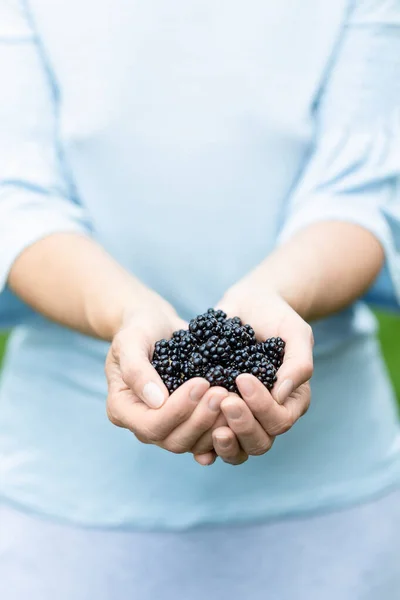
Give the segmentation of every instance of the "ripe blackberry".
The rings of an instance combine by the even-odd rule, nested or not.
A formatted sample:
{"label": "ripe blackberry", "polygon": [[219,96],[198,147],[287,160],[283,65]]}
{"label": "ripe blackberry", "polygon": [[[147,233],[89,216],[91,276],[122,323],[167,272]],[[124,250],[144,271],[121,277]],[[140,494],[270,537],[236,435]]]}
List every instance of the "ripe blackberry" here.
{"label": "ripe blackberry", "polygon": [[240,318],[236,316],[237,317],[227,318],[226,320],[226,324],[229,325],[237,325],[241,326],[242,324],[242,322]]}
{"label": "ripe blackberry", "polygon": [[276,372],[282,363],[284,355],[285,343],[281,338],[270,338],[262,342],[256,340],[255,333],[251,326],[243,323],[239,317],[230,318],[221,310],[209,309],[206,313],[198,316],[190,321],[188,330],[179,330],[174,332],[170,340],[159,340],[155,345],[152,363],[171,393],[187,380],[197,376],[206,378],[212,386],[222,386],[232,392],[238,393],[236,379],[240,373],[250,373],[257,377],[268,389],[272,389],[276,379]]}
{"label": "ripe blackberry", "polygon": [[242,325],[237,322],[234,322],[233,318],[229,324],[227,321],[223,328],[223,335],[230,343],[233,349],[240,349],[245,347],[256,343],[255,333],[251,326],[246,325]]}
{"label": "ripe blackberry", "polygon": [[256,368],[258,372],[256,375],[260,380],[268,389],[272,389],[273,386],[276,380],[276,370],[272,364],[268,362],[269,361],[265,358],[258,363]]}
{"label": "ripe blackberry", "polygon": [[163,380],[169,392],[172,393],[181,385],[181,381],[179,379],[172,377],[167,377]]}
{"label": "ripe blackberry", "polygon": [[285,348],[285,342],[279,337],[273,337],[266,340],[262,345],[264,354],[268,357],[271,363],[277,368],[278,368],[282,365]]}
{"label": "ripe blackberry", "polygon": [[218,335],[221,333],[222,327],[220,323],[220,316],[218,319],[212,314],[206,313],[191,320],[189,324],[189,331],[199,339],[203,341],[208,339],[214,335]]}
{"label": "ripe blackberry", "polygon": [[225,386],[226,378],[226,372],[223,366],[217,365],[210,369],[206,372],[205,377],[211,386]]}
{"label": "ripe blackberry", "polygon": [[209,308],[206,314],[212,316],[217,320],[220,322],[224,322],[226,320],[227,316],[225,312],[221,310],[220,309],[216,310],[212,308]]}
{"label": "ripe blackberry", "polygon": [[228,367],[226,370],[226,382],[224,386],[228,391],[236,393],[239,393],[236,384],[236,378],[242,373],[238,370],[233,366],[234,367]]}

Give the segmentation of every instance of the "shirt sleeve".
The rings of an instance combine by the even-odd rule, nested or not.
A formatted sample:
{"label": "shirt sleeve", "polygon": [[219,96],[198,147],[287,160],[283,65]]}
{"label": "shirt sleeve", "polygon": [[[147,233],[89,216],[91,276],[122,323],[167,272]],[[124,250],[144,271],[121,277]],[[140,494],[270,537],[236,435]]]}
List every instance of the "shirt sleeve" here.
{"label": "shirt sleeve", "polygon": [[352,4],[340,41],[315,106],[316,137],[313,152],[290,200],[286,218],[278,240],[283,242],[304,227],[320,221],[337,220],[355,223],[372,232],[382,244],[386,255],[386,265],[379,281],[387,289],[387,281],[384,276],[390,274],[391,287],[398,303],[400,298],[400,0],[354,0]]}
{"label": "shirt sleeve", "polygon": [[[0,292],[5,291],[9,301],[9,293],[5,288],[10,269],[17,256],[27,247],[45,236],[58,232],[77,232],[87,234],[90,230],[89,220],[78,200],[72,181],[68,174],[58,137],[58,92],[25,4],[22,0],[0,0],[0,79],[1,83],[0,104]],[[0,293],[0,313],[3,307]]]}

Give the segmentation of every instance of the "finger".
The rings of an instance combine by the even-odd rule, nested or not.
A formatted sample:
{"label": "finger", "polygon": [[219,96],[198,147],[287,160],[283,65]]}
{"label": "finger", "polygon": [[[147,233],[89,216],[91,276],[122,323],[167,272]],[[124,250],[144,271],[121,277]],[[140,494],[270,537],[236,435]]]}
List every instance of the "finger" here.
{"label": "finger", "polygon": [[299,400],[296,395],[296,399],[299,403],[299,406],[291,405],[289,411],[286,405],[286,401],[283,405],[278,404],[263,384],[255,377],[248,374],[242,374],[237,378],[236,382],[241,395],[251,412],[266,432],[273,437],[281,434],[289,430],[302,412],[304,399],[303,397]]}
{"label": "finger", "polygon": [[135,395],[151,408],[156,409],[160,408],[164,403],[169,395],[168,391],[161,378],[150,362],[150,357],[152,349],[152,342],[143,331],[135,327],[130,327],[117,334],[113,341],[112,348],[112,352],[120,367],[122,379]]}
{"label": "finger", "polygon": [[194,455],[194,459],[202,466],[209,466],[213,464],[216,460],[217,456],[215,452],[216,451],[212,451],[207,453],[203,454]]}
{"label": "finger", "polygon": [[[304,321],[293,311],[290,311],[286,319],[279,326],[279,334],[286,342],[284,358],[284,362],[277,372],[277,381],[272,392],[273,397],[280,403],[283,403],[291,394],[296,389],[301,385],[311,379],[313,372],[313,350],[314,340],[312,330],[309,324]],[[250,321],[258,336],[264,339],[271,335],[276,335],[278,332],[274,332],[270,318],[266,322],[264,314],[257,319],[257,314]],[[217,308],[220,308],[229,314],[237,313],[234,307],[225,302],[219,304]],[[281,304],[285,304],[281,299]]]}
{"label": "finger", "polygon": [[247,455],[253,455],[257,456],[265,454],[272,446],[273,442],[273,438],[269,436],[256,419],[244,401],[236,395],[231,394],[227,399],[223,400],[221,406],[223,413],[227,419],[228,425],[236,437],[241,447]]}
{"label": "finger", "polygon": [[209,431],[203,434],[193,447],[191,450],[194,454],[201,454],[206,453],[213,449],[213,439],[212,435],[213,431],[219,427],[227,426],[227,422],[225,416],[220,413],[216,421]]}
{"label": "finger", "polygon": [[242,450],[235,435],[229,427],[220,427],[213,432],[213,440],[215,452],[220,456],[223,461],[229,464],[236,465],[244,463],[248,458],[247,454]]}
{"label": "finger", "polygon": [[307,323],[300,321],[295,328],[292,327],[290,331],[280,331],[281,336],[286,340],[285,354],[282,366],[278,369],[277,376],[277,381],[272,391],[273,396],[277,402],[281,404],[301,385],[311,379],[313,372],[313,336],[311,328]]}
{"label": "finger", "polygon": [[122,426],[130,430],[142,441],[149,443],[156,443],[161,442],[179,425],[191,415],[209,387],[209,383],[205,379],[199,378],[194,378],[181,386],[170,396],[168,401],[157,411],[150,408],[142,402],[137,400],[129,390],[115,394],[111,388],[108,402],[110,411],[115,419],[120,422]]}
{"label": "finger", "polygon": [[284,402],[284,406],[290,416],[290,418],[294,423],[300,418],[307,412],[310,405],[311,397],[311,390],[310,383],[306,382],[294,391],[290,397]]}
{"label": "finger", "polygon": [[[228,397],[228,393],[226,389],[218,387],[213,387],[206,392],[196,408],[187,420],[176,428],[171,433],[163,442],[163,447],[168,450],[175,453],[181,453],[190,451],[201,436],[211,428],[215,423],[220,412],[221,402]],[[212,450],[213,447],[212,443],[208,450]]]}

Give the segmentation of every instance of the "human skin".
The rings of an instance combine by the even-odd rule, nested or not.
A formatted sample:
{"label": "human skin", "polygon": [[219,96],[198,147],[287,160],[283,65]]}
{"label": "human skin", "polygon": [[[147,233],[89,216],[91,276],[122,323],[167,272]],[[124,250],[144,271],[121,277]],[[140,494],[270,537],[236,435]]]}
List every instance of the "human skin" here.
{"label": "human skin", "polygon": [[219,307],[251,324],[260,339],[279,334],[287,343],[284,362],[278,373],[278,380],[271,394],[253,375],[241,375],[237,381],[242,398],[221,388],[210,388],[205,380],[198,378],[188,381],[170,396],[150,361],[155,341],[186,325],[167,302],[125,270],[91,239],[77,234],[54,234],[38,241],[24,250],[15,261],[10,271],[8,283],[17,296],[48,318],[82,333],[112,342],[105,365],[108,384],[107,414],[114,424],[131,430],[141,442],[155,444],[174,453],[193,452],[199,464],[211,464],[218,455],[229,464],[241,464],[251,455],[260,455],[269,450],[276,435],[284,433],[306,412],[310,401],[309,379],[312,375],[312,330],[308,323],[336,312],[350,304],[368,289],[381,269],[384,259],[383,247],[372,234],[360,226],[345,222],[333,221],[311,225],[295,235],[271,254],[255,269],[225,293]]}
{"label": "human skin", "polygon": [[[242,399],[233,393],[221,403],[221,414],[210,432],[204,435],[193,449],[196,460],[202,464],[210,464],[218,455],[227,462],[238,465],[252,455],[262,454],[270,449],[276,436],[288,431],[308,409],[311,394],[309,382],[313,371],[312,351],[313,339],[310,322],[330,315],[345,307],[362,295],[371,285],[382,267],[384,255],[381,245],[373,235],[359,226],[344,222],[320,222],[306,228],[280,247],[226,293],[218,306],[231,315],[238,315],[243,321],[251,324],[260,340],[274,335],[286,339],[285,360],[278,372],[278,380],[271,393],[251,375],[241,375],[237,380]],[[215,454],[206,451],[213,443]]]}

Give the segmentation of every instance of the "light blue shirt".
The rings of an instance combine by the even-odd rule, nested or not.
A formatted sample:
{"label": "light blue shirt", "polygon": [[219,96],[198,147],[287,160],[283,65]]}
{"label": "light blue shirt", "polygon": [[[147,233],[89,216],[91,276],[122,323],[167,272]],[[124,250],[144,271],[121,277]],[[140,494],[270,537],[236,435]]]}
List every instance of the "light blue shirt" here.
{"label": "light blue shirt", "polygon": [[371,496],[400,483],[400,438],[393,397],[374,337],[375,320],[363,302],[315,325],[316,359],[312,408],[293,429],[277,440],[271,452],[234,469],[220,461],[210,468],[200,468],[189,455],[177,456],[139,442],[131,434],[109,424],[105,414],[106,383],[102,372],[107,345],[54,325],[13,299],[5,284],[12,263],[24,248],[50,233],[71,231],[94,236],[120,263],[169,300],[186,319],[216,303],[225,290],[298,229],[325,218],[355,222],[373,232],[385,247],[391,296],[400,295],[399,183],[400,163],[400,3],[396,0],[243,2],[202,0],[68,0],[0,1],[0,278],[2,323],[19,322],[12,335],[0,391],[0,497],[25,508],[65,520],[92,525],[180,528],[203,523],[244,521],[345,505]]}

